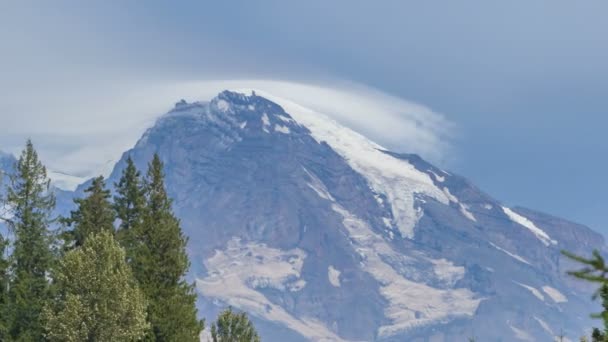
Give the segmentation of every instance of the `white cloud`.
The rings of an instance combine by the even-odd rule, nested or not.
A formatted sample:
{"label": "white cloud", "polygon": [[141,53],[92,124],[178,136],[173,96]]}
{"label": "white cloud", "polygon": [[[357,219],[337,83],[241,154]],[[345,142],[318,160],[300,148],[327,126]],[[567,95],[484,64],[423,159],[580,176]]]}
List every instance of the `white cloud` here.
{"label": "white cloud", "polygon": [[31,137],[38,148],[43,159],[52,170],[87,178],[108,171],[108,166],[126,150],[134,145],[145,129],[152,125],[157,117],[169,110],[175,102],[182,98],[188,101],[208,100],[224,89],[251,88],[259,89],[329,115],[339,122],[369,137],[387,148],[402,152],[417,153],[432,161],[443,161],[454,126],[444,117],[425,107],[358,84],[346,83],[336,83],[324,86],[292,82],[267,80],[226,80],[222,81],[174,82],[147,84],[119,81],[82,87],[65,85],[60,89],[37,93],[34,97],[14,96],[5,98],[0,105],[0,148],[16,154],[27,137]]}

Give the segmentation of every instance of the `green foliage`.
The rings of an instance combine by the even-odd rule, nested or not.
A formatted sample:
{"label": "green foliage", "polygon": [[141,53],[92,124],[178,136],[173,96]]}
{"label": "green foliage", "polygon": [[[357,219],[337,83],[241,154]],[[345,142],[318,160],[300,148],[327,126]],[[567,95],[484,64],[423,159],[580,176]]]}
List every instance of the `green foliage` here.
{"label": "green foliage", "polygon": [[[8,307],[8,288],[9,284],[8,271],[9,263],[7,257],[8,256],[7,251],[9,243],[7,236],[6,238],[0,231],[0,341],[8,340],[7,331],[7,324],[6,320]],[[2,190],[0,189],[0,214],[0,224],[5,221],[4,205],[5,201],[2,197]],[[4,176],[2,171],[0,169],[0,186],[3,186],[2,181]]]}
{"label": "green foliage", "polygon": [[120,221],[117,233],[117,238],[120,243],[126,250],[128,260],[132,260],[134,251],[133,230],[137,227],[141,226],[146,205],[145,192],[142,177],[130,156],[125,167],[118,183],[115,183],[115,189],[117,194],[114,198],[114,207],[116,216]]}
{"label": "green foliage", "polygon": [[591,337],[591,341],[594,342],[603,342],[607,341],[605,333],[601,332],[598,328],[594,328]]}
{"label": "green foliage", "polygon": [[35,341],[42,340],[42,329],[39,318],[43,306],[49,295],[49,290],[47,274],[53,262],[53,255],[51,251],[52,237],[48,229],[51,222],[50,216],[55,204],[55,198],[49,190],[50,184],[45,168],[39,160],[31,141],[28,141],[15,167],[14,173],[10,177],[10,183],[7,188],[7,196],[6,201],[10,209],[11,219],[7,221],[11,230],[15,236],[12,254],[10,258],[10,285],[8,293],[8,309],[4,311],[9,338],[14,340]]}
{"label": "green foliage", "polygon": [[[7,238],[0,236],[0,341],[133,341],[137,340],[158,341],[198,341],[205,322],[197,320],[196,297],[193,284],[186,283],[185,276],[190,266],[186,251],[187,239],[182,232],[179,220],[174,216],[164,183],[163,165],[158,156],[153,159],[144,180],[130,158],[119,182],[115,184],[117,194],[112,205],[102,177],[96,178],[86,190],[84,198],[75,200],[78,207],[64,222],[74,228],[62,234],[65,241],[63,257],[58,264],[50,247],[54,245],[53,236],[49,231],[50,217],[55,201],[49,190],[50,183],[33,147],[29,141],[16,166],[7,190],[6,203],[10,209],[9,215],[2,215],[15,235],[14,243],[11,247]],[[118,217],[119,227],[114,241],[114,222]],[[4,258],[9,246],[13,254]]]}
{"label": "green foliage", "polygon": [[190,265],[186,251],[187,239],[182,232],[179,221],[174,215],[171,208],[171,201],[167,195],[164,183],[163,165],[159,158],[156,154],[149,166],[145,182],[146,206],[143,211],[142,224],[135,225],[132,229],[132,234],[134,250],[132,262],[134,273],[149,302],[148,311],[148,318],[152,326],[149,339],[159,341],[198,341],[200,333],[203,327],[203,323],[197,319],[197,311],[195,306],[196,296],[193,285],[186,283],[184,277]]}
{"label": "green foliage", "polygon": [[9,284],[8,271],[9,264],[6,256],[6,252],[8,245],[8,240],[0,234],[0,341],[8,339],[7,335],[7,321],[6,321],[8,306],[8,288]]}
{"label": "green foliage", "polygon": [[237,313],[232,311],[232,307],[230,307],[218,315],[217,321],[212,324],[211,331],[213,342],[259,342],[260,339],[253,325],[244,312]]}
{"label": "green foliage", "polygon": [[82,246],[88,236],[104,231],[113,232],[115,216],[114,211],[110,202],[110,191],[105,188],[104,178],[100,176],[93,180],[91,185],[85,191],[86,197],[82,199],[78,199],[74,200],[78,207],[76,211],[71,211],[71,216],[66,222],[75,228],[65,233],[66,246],[70,248]]}
{"label": "green foliage", "polygon": [[67,252],[54,275],[58,290],[57,295],[51,304],[45,307],[43,317],[45,322],[46,338],[51,341],[133,341],[141,339],[148,327],[146,320],[146,302],[134,279],[131,271],[125,260],[125,253],[108,230],[103,230],[99,233],[89,236],[81,247]]}
{"label": "green foliage", "polygon": [[603,311],[600,313],[592,314],[592,317],[602,319],[604,326],[603,331],[594,327],[591,337],[592,342],[608,342],[608,336],[608,269],[604,259],[598,251],[594,250],[591,258],[586,258],[575,255],[566,251],[562,251],[562,254],[571,259],[585,265],[582,269],[575,271],[569,271],[568,274],[580,279],[590,282],[600,284],[600,287],[597,292],[593,295],[593,299],[601,298]]}

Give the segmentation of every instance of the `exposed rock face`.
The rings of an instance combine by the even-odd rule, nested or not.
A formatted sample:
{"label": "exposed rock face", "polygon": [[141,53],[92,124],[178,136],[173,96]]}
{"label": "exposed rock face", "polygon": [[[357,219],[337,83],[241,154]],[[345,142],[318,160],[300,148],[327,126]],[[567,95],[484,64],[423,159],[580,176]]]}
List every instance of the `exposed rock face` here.
{"label": "exposed rock face", "polygon": [[581,225],[520,208],[508,208],[475,187],[465,179],[432,166],[418,156],[392,153],[320,114],[280,99],[225,91],[208,103],[181,103],[160,119],[116,165],[108,185],[117,180],[129,154],[142,170],[156,151],[166,164],[166,181],[176,211],[189,238],[189,251],[193,264],[191,273],[201,295],[200,310],[208,318],[228,304],[251,313],[265,341],[332,340],[418,340],[461,341],[474,334],[480,341],[549,340],[562,329],[573,338],[580,335],[595,307],[589,304],[589,291],[563,275],[571,266],[560,257],[560,248],[578,252],[605,248],[602,236]]}

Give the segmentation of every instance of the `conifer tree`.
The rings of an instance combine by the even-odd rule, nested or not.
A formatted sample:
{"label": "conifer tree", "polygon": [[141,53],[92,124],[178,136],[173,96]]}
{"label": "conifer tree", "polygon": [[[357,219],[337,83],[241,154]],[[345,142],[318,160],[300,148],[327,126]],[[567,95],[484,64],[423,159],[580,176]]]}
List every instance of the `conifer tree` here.
{"label": "conifer tree", "polygon": [[140,172],[137,169],[131,157],[126,160],[127,164],[118,183],[115,183],[115,189],[117,194],[114,198],[114,207],[117,217],[120,221],[117,233],[117,239],[126,250],[128,260],[132,260],[132,254],[134,249],[133,230],[137,227],[141,225],[146,204],[143,182]]}
{"label": "conifer tree", "polygon": [[595,283],[599,283],[600,287],[593,297],[593,299],[601,298],[603,311],[601,313],[593,314],[592,317],[602,319],[603,323],[603,329],[594,328],[592,332],[591,339],[592,342],[608,342],[608,266],[598,250],[594,250],[591,258],[585,258],[562,250],[563,255],[586,266],[582,269],[577,271],[569,271],[568,274],[580,279]]}
{"label": "conifer tree", "polygon": [[187,239],[182,232],[179,221],[172,212],[171,201],[166,192],[164,181],[163,164],[157,154],[149,165],[145,184],[146,196],[147,201],[142,224],[134,228],[135,243],[136,247],[132,264],[135,275],[148,300],[148,318],[152,327],[148,338],[157,341],[199,341],[199,335],[203,327],[203,323],[197,319],[197,311],[195,306],[196,296],[193,285],[187,283],[184,277],[190,265],[186,251]]}
{"label": "conifer tree", "polygon": [[3,236],[0,231],[0,341],[8,340],[7,331],[7,324],[6,320],[8,307],[7,305],[8,301],[8,287],[9,283],[8,274],[8,268],[9,264],[6,256],[8,244],[8,239]]}
{"label": "conifer tree", "polygon": [[26,146],[15,167],[15,172],[10,177],[10,183],[7,188],[7,203],[11,210],[11,218],[8,222],[10,228],[15,236],[12,253],[10,260],[10,270],[11,276],[8,294],[8,308],[6,315],[9,339],[29,341],[38,341],[42,339],[42,329],[39,318],[41,310],[49,295],[49,289],[47,274],[53,261],[53,255],[51,251],[51,235],[49,231],[51,220],[50,216],[55,204],[55,199],[50,189],[50,182],[45,168],[40,161],[32,143],[28,140]]}
{"label": "conifer tree", "polygon": [[231,307],[228,308],[218,315],[217,321],[212,324],[211,331],[213,342],[259,342],[260,340],[259,336],[253,325],[244,312],[237,313],[232,311]]}
{"label": "conifer tree", "polygon": [[[7,307],[8,299],[8,284],[9,286],[8,270],[9,264],[7,251],[9,243],[8,237],[4,235],[0,226],[0,341],[8,340],[7,331],[7,321],[6,321],[8,306]],[[5,200],[3,197],[3,189],[0,189],[0,222],[1,224],[5,223]],[[4,176],[3,172],[0,169],[0,187],[4,185],[2,183]]]}
{"label": "conifer tree", "polygon": [[93,179],[92,183],[85,191],[86,197],[81,199],[75,199],[74,201],[78,206],[77,210],[71,212],[71,216],[67,221],[73,227],[72,231],[67,232],[66,240],[66,244],[68,248],[78,247],[83,245],[86,238],[91,235],[103,231],[113,232],[115,216],[113,208],[109,200],[110,196],[110,191],[105,188],[105,184],[103,175]]}
{"label": "conifer tree", "polygon": [[111,231],[98,229],[99,233],[94,233],[85,239],[83,245],[66,253],[54,275],[55,282],[58,290],[55,298],[43,310],[43,316],[46,340],[71,342],[88,341],[136,341],[143,338],[148,327],[146,320],[146,304],[144,296],[139,289],[125,258],[125,252],[114,239]]}

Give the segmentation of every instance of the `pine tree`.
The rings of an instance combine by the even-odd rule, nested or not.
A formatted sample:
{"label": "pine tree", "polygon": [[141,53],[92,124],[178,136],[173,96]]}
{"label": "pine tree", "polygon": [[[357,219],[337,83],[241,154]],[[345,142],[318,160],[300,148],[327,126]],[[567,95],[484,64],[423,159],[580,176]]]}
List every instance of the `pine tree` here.
{"label": "pine tree", "polygon": [[594,299],[601,298],[603,311],[601,313],[593,314],[592,317],[602,319],[604,325],[603,329],[594,328],[591,337],[592,342],[608,342],[608,265],[606,265],[605,260],[597,250],[594,250],[591,258],[586,258],[575,255],[566,251],[561,251],[565,256],[586,266],[582,269],[577,271],[569,271],[568,274],[580,279],[595,283],[599,283],[600,287],[593,297]]}
{"label": "pine tree", "polygon": [[149,339],[157,341],[199,341],[199,335],[203,327],[203,323],[197,319],[197,312],[195,304],[196,296],[193,285],[187,283],[184,277],[190,265],[186,251],[187,239],[182,232],[179,221],[174,215],[171,208],[171,201],[167,195],[164,183],[163,165],[159,157],[155,155],[148,169],[145,185],[147,201],[142,224],[134,227],[134,239],[136,247],[132,264],[135,275],[148,300],[148,319],[152,326]]}
{"label": "pine tree", "polygon": [[120,222],[117,233],[117,239],[126,250],[128,260],[131,260],[134,248],[133,234],[133,230],[141,225],[146,204],[145,192],[141,175],[137,169],[131,157],[127,158],[127,166],[123,171],[119,182],[115,184],[115,189],[117,194],[114,198],[114,207],[116,215]]}
{"label": "pine tree", "polygon": [[85,191],[86,197],[82,199],[75,199],[74,201],[78,206],[77,210],[71,212],[71,216],[67,221],[74,229],[66,233],[66,246],[70,248],[82,246],[89,235],[104,231],[113,232],[115,216],[113,208],[109,200],[110,196],[110,191],[105,188],[104,178],[100,176],[93,180],[91,185]]}
{"label": "pine tree", "polygon": [[239,313],[233,312],[231,307],[228,308],[218,315],[217,321],[212,324],[211,331],[213,342],[259,342],[260,340],[259,336],[253,325],[244,312]]}
{"label": "pine tree", "polygon": [[50,184],[45,168],[39,160],[32,143],[28,140],[26,146],[15,167],[15,172],[10,177],[10,183],[7,188],[7,203],[11,209],[11,218],[8,222],[10,228],[15,235],[13,250],[10,260],[10,269],[11,276],[8,294],[8,309],[6,315],[9,335],[13,340],[38,341],[42,339],[42,329],[39,318],[41,310],[49,295],[49,289],[47,274],[53,262],[53,255],[51,251],[51,236],[49,229],[51,212],[55,204],[55,199],[50,189]]}
{"label": "pine tree", "polygon": [[85,239],[83,245],[68,252],[61,261],[54,277],[57,289],[57,294],[53,301],[45,307],[42,315],[46,333],[46,340],[75,342],[82,341],[134,341],[142,339],[148,327],[146,320],[146,304],[144,296],[139,289],[125,258],[125,252],[114,239],[110,231],[98,229],[99,233],[94,233]]}
{"label": "pine tree", "polygon": [[[9,263],[7,257],[7,251],[9,243],[8,237],[4,236],[2,231],[0,231],[0,341],[8,340],[7,331],[7,319],[6,321],[8,306],[7,308],[8,300],[8,287],[9,283],[8,272]],[[3,197],[2,189],[0,189],[0,223],[4,223],[6,221],[5,216],[5,201]],[[4,177],[3,173],[0,169],[0,186],[3,186],[2,181]]]}
{"label": "pine tree", "polygon": [[8,239],[6,238],[0,232],[0,341],[8,340],[7,331],[7,323],[6,319],[8,312],[7,313],[8,307],[8,287],[9,283],[8,272],[8,268],[9,264],[6,256],[8,244]]}

